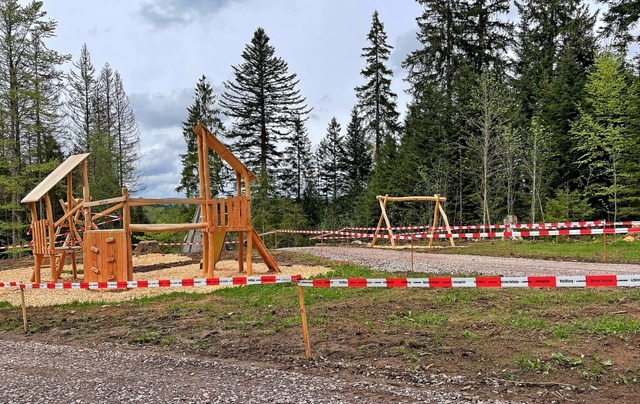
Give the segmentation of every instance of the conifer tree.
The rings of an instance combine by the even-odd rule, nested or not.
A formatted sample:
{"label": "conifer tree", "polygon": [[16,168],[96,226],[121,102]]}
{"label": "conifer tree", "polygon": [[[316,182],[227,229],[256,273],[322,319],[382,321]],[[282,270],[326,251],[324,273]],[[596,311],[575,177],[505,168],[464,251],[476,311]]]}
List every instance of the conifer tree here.
{"label": "conifer tree", "polygon": [[299,81],[295,73],[289,73],[288,63],[276,55],[275,50],[263,28],[258,28],[242,53],[243,63],[232,67],[234,74],[234,80],[224,82],[225,91],[219,103],[226,109],[225,113],[233,119],[232,127],[228,135],[234,142],[233,148],[246,165],[259,175],[261,192],[267,195],[276,173],[281,164],[280,158],[282,153],[278,146],[278,142],[284,141],[297,120],[305,120],[309,110],[297,87]]}
{"label": "conifer tree", "polygon": [[[0,208],[4,216],[0,220],[0,231],[6,231],[10,242],[20,244],[23,230],[28,226],[24,206],[20,204],[20,200],[36,183],[42,172],[51,170],[42,165],[48,162],[55,166],[56,151],[57,147],[55,137],[57,133],[55,122],[49,120],[55,113],[55,90],[51,90],[59,77],[58,66],[66,60],[65,56],[47,48],[45,41],[55,35],[57,22],[46,19],[46,13],[42,8],[43,3],[34,1],[23,5],[15,0],[1,0],[0,5],[0,127],[0,196]],[[52,74],[50,78],[45,75]]]}
{"label": "conifer tree", "polygon": [[78,60],[74,61],[68,77],[67,96],[67,107],[70,119],[69,135],[73,150],[73,152],[89,151],[87,143],[88,138],[92,129],[93,122],[92,113],[92,98],[94,94],[96,83],[95,70],[86,44],[83,44]]}
{"label": "conifer tree", "polygon": [[139,147],[140,142],[139,129],[128,97],[125,92],[123,82],[120,74],[116,71],[114,76],[112,120],[112,134],[114,138],[115,148],[116,173],[119,187],[127,187],[131,193],[139,190],[144,186],[139,181],[139,163],[140,158]]}
{"label": "conifer tree", "polygon": [[631,42],[640,40],[640,34],[633,34],[633,30],[640,25],[640,0],[598,0],[599,2],[608,4],[608,9],[604,15],[604,24],[603,31],[606,35],[614,40],[614,42],[619,48],[624,49]]}
{"label": "conifer tree", "polygon": [[310,164],[311,160],[311,144],[307,130],[303,121],[299,119],[294,122],[292,132],[288,137],[288,144],[283,152],[283,164],[284,168],[281,172],[280,177],[280,183],[283,194],[288,197],[293,196],[296,202],[300,202],[305,189],[308,178],[311,174]]}
{"label": "conifer tree", "polygon": [[[217,96],[213,93],[213,89],[204,74],[197,82],[194,95],[194,103],[187,109],[188,115],[187,119],[183,124],[183,134],[187,147],[187,152],[180,155],[183,167],[181,177],[181,182],[175,191],[184,192],[189,197],[198,197],[199,182],[197,145],[196,136],[193,131],[199,122],[203,123],[208,129],[218,137],[222,137],[225,133],[220,116],[220,111],[216,105]],[[219,156],[210,150],[209,156],[210,178],[210,185],[213,196],[224,193],[225,181],[229,178],[225,167]]]}
{"label": "conifer tree", "polygon": [[335,203],[344,191],[344,179],[345,175],[343,163],[344,161],[344,147],[342,135],[340,133],[341,127],[334,116],[328,125],[326,134],[320,142],[317,152],[318,167],[320,184],[319,188],[326,200]]}
{"label": "conifer tree", "polygon": [[354,107],[351,112],[351,118],[346,130],[346,134],[344,138],[344,148],[343,163],[346,173],[345,181],[347,190],[351,196],[355,197],[359,195],[365,187],[372,167],[372,160],[369,143],[366,140],[366,135],[362,125],[362,120],[358,115],[357,107]]}
{"label": "conifer tree", "polygon": [[398,122],[399,115],[396,103],[397,96],[391,89],[391,80],[393,73],[386,65],[388,61],[392,47],[387,44],[387,36],[383,24],[379,19],[377,10],[372,15],[372,25],[367,38],[371,46],[363,48],[362,56],[366,61],[366,67],[361,71],[361,75],[367,80],[365,84],[355,88],[358,101],[359,115],[363,117],[366,133],[374,142],[374,160],[378,164],[384,139],[388,137],[396,138],[400,130]]}

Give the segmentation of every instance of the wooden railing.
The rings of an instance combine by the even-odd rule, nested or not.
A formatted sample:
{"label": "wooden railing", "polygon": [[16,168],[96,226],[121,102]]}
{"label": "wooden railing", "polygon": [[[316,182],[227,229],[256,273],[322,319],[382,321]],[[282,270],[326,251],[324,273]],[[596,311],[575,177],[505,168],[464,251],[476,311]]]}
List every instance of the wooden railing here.
{"label": "wooden railing", "polygon": [[209,202],[208,210],[209,222],[213,225],[208,229],[211,231],[251,231],[250,208],[250,200],[245,196],[237,196],[235,197],[218,199],[214,199]]}

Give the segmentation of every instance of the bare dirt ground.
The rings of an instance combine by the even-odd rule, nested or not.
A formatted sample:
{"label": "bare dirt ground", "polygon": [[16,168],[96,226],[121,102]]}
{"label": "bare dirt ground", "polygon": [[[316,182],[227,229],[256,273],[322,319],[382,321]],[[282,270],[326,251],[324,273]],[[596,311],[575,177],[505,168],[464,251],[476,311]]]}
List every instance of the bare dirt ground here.
{"label": "bare dirt ground", "polygon": [[[640,335],[595,335],[577,340],[549,338],[550,330],[515,326],[512,321],[494,321],[499,314],[522,299],[522,318],[526,320],[538,313],[535,307],[523,305],[530,299],[557,300],[553,291],[515,296],[504,290],[457,294],[442,290],[419,291],[403,290],[383,291],[349,290],[347,298],[331,300],[307,290],[313,360],[304,359],[295,289],[288,288],[274,305],[219,295],[178,296],[142,304],[131,302],[84,307],[29,307],[30,333],[22,333],[20,312],[14,307],[0,308],[0,373],[6,381],[0,389],[0,402],[166,402],[170,401],[203,402],[538,402],[640,402]],[[639,265],[611,265],[415,253],[413,270],[433,274],[460,274],[479,273],[509,275],[552,274],[640,273]],[[568,312],[561,301],[547,309],[544,320],[569,322],[580,319],[580,311],[596,315],[613,315],[640,322],[640,308],[634,291],[602,290],[594,300],[592,291],[577,291],[579,312]],[[294,250],[326,259],[353,262],[389,271],[409,271],[411,252],[342,247],[319,247]],[[275,256],[282,267],[317,265],[316,260],[278,249]],[[161,276],[153,271],[172,270],[170,262],[140,263],[135,276]],[[585,363],[579,366],[551,360],[555,352]],[[199,264],[196,259],[174,256],[176,266]],[[600,298],[611,293],[611,304],[602,306]],[[478,315],[468,310],[473,306],[485,311],[487,316]],[[451,320],[438,321],[440,315]]]}

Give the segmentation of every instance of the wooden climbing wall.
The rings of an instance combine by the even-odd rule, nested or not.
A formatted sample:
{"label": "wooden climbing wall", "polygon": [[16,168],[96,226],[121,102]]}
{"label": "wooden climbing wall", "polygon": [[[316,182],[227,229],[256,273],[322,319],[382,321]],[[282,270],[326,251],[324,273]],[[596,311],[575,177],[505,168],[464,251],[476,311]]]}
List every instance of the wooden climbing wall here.
{"label": "wooden climbing wall", "polygon": [[127,259],[127,255],[130,249],[126,242],[126,234],[124,230],[101,230],[96,231],[86,231],[84,234],[83,250],[84,270],[84,282],[103,282],[121,280],[133,280],[132,271],[128,271]]}

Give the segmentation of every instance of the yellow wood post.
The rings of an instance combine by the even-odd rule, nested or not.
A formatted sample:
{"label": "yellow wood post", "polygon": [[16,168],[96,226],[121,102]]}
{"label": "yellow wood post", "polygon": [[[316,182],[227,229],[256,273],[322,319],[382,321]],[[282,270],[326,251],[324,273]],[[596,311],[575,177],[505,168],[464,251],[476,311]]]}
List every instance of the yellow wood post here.
{"label": "yellow wood post", "polygon": [[[247,275],[250,276],[252,275],[252,247],[253,247],[251,234],[248,234],[247,237],[246,265]],[[251,210],[250,212],[251,204],[250,206],[251,201],[250,180],[247,174],[244,177],[245,186],[245,190],[247,198],[247,213],[250,219]]]}
{"label": "yellow wood post", "polygon": [[[452,235],[451,227],[450,227],[449,223],[448,218],[442,206],[442,204],[438,204],[439,210],[445,224],[448,235]],[[452,236],[449,240],[450,240],[450,244],[451,246],[455,246],[455,242]]]}
{"label": "yellow wood post", "polygon": [[311,351],[307,320],[307,318],[304,300],[303,287],[299,285],[297,287],[298,291],[298,295],[300,308],[303,338],[305,349],[305,355],[306,359],[311,359]]}
{"label": "yellow wood post", "polygon": [[375,244],[377,240],[379,232],[381,228],[382,223],[384,219],[383,215],[381,213],[378,224],[377,225],[370,247],[373,247]]}
{"label": "yellow wood post", "polygon": [[23,319],[23,328],[25,333],[29,332],[28,331],[27,315],[26,308],[25,297],[24,286],[20,286],[21,296],[22,315]]}
{"label": "yellow wood post", "polygon": [[437,226],[438,220],[438,216],[440,204],[440,199],[438,194],[434,194],[435,202],[435,206],[434,210],[433,223],[431,231],[431,236],[429,243],[429,244],[430,249],[433,245],[434,236],[435,230]]}
{"label": "yellow wood post", "polygon": [[414,270],[414,239],[412,235],[410,240],[411,244],[411,267],[410,271],[413,272]]}
{"label": "yellow wood post", "polygon": [[388,198],[388,194],[385,196],[383,201],[379,201],[380,203],[382,214],[384,218],[385,222],[387,226],[388,233],[390,237],[392,247],[395,247],[395,241],[392,229],[391,230],[391,225],[386,212],[386,206]]}
{"label": "yellow wood post", "polygon": [[123,207],[122,211],[123,229],[125,233],[125,245],[127,261],[126,263],[127,267],[127,280],[129,281],[133,280],[132,246],[131,218],[130,209],[129,196],[127,188],[122,188]]}

